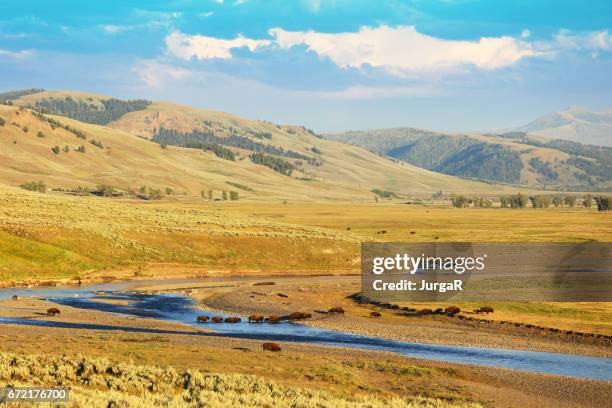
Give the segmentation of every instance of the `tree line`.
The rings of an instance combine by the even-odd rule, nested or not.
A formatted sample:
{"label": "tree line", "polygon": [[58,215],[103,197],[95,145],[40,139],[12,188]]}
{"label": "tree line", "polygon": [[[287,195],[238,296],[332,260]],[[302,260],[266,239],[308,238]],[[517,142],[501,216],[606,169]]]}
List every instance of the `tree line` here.
{"label": "tree line", "polygon": [[[566,207],[571,208],[581,205],[587,208],[591,208],[594,201],[599,211],[609,211],[609,197],[601,196],[594,196],[587,194],[581,197],[577,195],[562,195],[558,194],[554,195],[547,194],[533,195],[530,196],[522,193],[511,195],[503,195],[499,197],[500,208],[526,208],[530,203],[532,208],[547,208],[551,207],[560,208]],[[450,198],[452,205],[457,208],[466,208],[470,207],[481,208],[489,208],[493,207],[493,201],[482,197],[468,197],[461,195],[451,195]]]}
{"label": "tree line", "polygon": [[277,147],[269,144],[264,144],[254,141],[250,138],[233,134],[225,137],[218,136],[212,131],[207,131],[195,130],[189,133],[181,132],[172,129],[160,128],[152,138],[151,140],[159,144],[174,145],[185,147],[197,146],[195,148],[202,148],[198,146],[220,145],[239,148],[258,153],[264,153],[279,156],[303,160],[310,162],[316,159],[291,150],[286,150],[281,147]]}
{"label": "tree line", "polygon": [[78,120],[82,122],[105,125],[118,119],[127,113],[146,109],[152,102],[143,99],[129,100],[121,100],[113,98],[99,101],[103,106],[103,108],[92,102],[88,103],[82,100],[78,101],[69,96],[62,99],[54,98],[37,101],[35,105],[36,109],[44,113],[56,114]]}

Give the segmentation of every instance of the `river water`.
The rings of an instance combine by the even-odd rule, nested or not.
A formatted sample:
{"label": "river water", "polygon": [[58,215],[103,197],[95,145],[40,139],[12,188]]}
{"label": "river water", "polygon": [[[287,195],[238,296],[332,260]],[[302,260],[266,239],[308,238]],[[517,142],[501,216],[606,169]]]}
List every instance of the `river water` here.
{"label": "river water", "polygon": [[[260,324],[248,323],[244,317],[242,323],[196,324],[196,316],[204,314],[213,315],[196,309],[191,298],[178,294],[141,294],[128,290],[131,282],[99,284],[79,287],[17,289],[0,290],[0,299],[10,298],[16,294],[20,296],[37,296],[62,305],[86,309],[92,309],[138,317],[152,318],[212,329],[213,333],[203,332],[175,331],[61,322],[57,321],[10,318],[0,318],[0,323],[83,329],[93,329],[115,331],[188,334],[202,336],[222,336],[255,340],[282,341],[386,351],[418,358],[464,364],[478,365],[601,380],[612,380],[612,358],[583,356],[567,354],[477,347],[454,346],[403,342],[318,328],[285,322],[277,324]],[[101,300],[108,299],[128,300],[128,305],[106,303]],[[112,293],[102,296],[95,295],[100,289]],[[221,312],[213,314],[225,317]]]}

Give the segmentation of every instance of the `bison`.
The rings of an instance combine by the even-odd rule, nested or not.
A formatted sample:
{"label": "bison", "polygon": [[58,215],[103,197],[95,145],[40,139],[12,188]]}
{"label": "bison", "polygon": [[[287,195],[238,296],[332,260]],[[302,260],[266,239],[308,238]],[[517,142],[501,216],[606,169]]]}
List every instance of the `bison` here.
{"label": "bison", "polygon": [[263,343],[262,346],[263,350],[266,351],[277,352],[281,351],[281,348],[279,344],[275,343]]}
{"label": "bison", "polygon": [[209,316],[205,315],[202,315],[197,317],[197,322],[202,323],[208,322],[209,320]]}
{"label": "bison", "polygon": [[430,309],[422,309],[420,310],[416,311],[417,315],[421,316],[428,315],[432,314],[432,310]]}
{"label": "bison", "polygon": [[277,316],[273,315],[271,315],[265,319],[266,322],[271,323],[279,323],[281,320],[281,318]]}
{"label": "bison", "polygon": [[484,313],[489,314],[494,312],[494,309],[491,307],[485,306],[480,308],[475,311],[477,314]]}
{"label": "bison", "polygon": [[301,320],[310,318],[313,316],[309,313],[301,312],[293,312],[295,313],[291,313],[288,317],[289,320]]}
{"label": "bison", "polygon": [[13,295],[12,298],[12,300],[19,300],[19,296],[17,295]]}
{"label": "bison", "polygon": [[262,315],[254,314],[249,316],[248,321],[251,322],[255,323],[256,322],[262,322],[264,321],[264,317]]}
{"label": "bison", "polygon": [[56,314],[58,315],[60,314],[60,310],[57,308],[50,308],[48,309],[47,310],[47,315],[55,316]]}
{"label": "bison", "polygon": [[211,321],[214,323],[221,323],[223,322],[223,318],[219,316],[215,316],[211,318]]}
{"label": "bison", "polygon": [[345,312],[343,308],[341,307],[334,307],[330,309],[329,308],[328,313],[333,314],[344,314]]}
{"label": "bison", "polygon": [[458,307],[454,306],[450,306],[445,309],[445,313],[449,315],[455,315],[457,314],[462,310]]}
{"label": "bison", "polygon": [[373,312],[370,313],[370,317],[373,318],[379,318],[381,317],[381,313],[373,311]]}
{"label": "bison", "polygon": [[241,322],[241,318],[239,317],[228,317],[223,321],[226,323],[237,323]]}

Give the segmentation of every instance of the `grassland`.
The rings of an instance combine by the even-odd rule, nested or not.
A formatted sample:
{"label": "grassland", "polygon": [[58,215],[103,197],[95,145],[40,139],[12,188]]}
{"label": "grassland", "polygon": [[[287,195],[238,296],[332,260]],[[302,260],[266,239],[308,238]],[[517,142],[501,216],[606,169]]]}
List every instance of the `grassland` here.
{"label": "grassland", "polygon": [[[0,378],[3,382],[16,386],[70,386],[72,395],[68,406],[75,407],[93,406],[168,407],[202,407],[252,406],[349,407],[387,407],[478,408],[481,404],[465,402],[448,402],[441,399],[418,397],[407,398],[358,395],[353,397],[337,397],[325,391],[283,386],[259,377],[240,374],[216,374],[201,370],[177,370],[172,367],[162,368],[110,361],[104,358],[81,357],[77,358],[46,356],[28,356],[0,353]],[[411,371],[418,375],[418,368]]]}
{"label": "grassland", "polygon": [[265,205],[243,202],[174,201],[146,202],[135,200],[34,193],[15,188],[0,187],[0,279],[5,281],[17,279],[82,277],[92,271],[112,275],[113,271],[124,269],[132,273],[155,277],[155,268],[168,270],[179,266],[194,267],[184,273],[192,276],[212,271],[242,273],[310,273],[359,271],[359,242],[371,240],[418,242],[435,240],[485,242],[561,242],[606,241],[612,231],[612,218],[590,209],[537,210],[489,209],[459,209],[383,203],[379,204],[271,203]]}

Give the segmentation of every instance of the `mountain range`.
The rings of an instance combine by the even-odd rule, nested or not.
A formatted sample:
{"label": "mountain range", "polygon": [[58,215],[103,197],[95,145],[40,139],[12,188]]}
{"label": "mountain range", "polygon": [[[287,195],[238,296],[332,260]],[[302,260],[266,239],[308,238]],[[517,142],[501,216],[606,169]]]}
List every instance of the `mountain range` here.
{"label": "mountain range", "polygon": [[428,197],[435,192],[470,194],[497,194],[517,191],[515,187],[468,180],[438,173],[371,152],[366,149],[326,139],[303,126],[275,124],[268,121],[245,119],[231,114],[183,106],[171,103],[142,100],[127,101],[88,93],[34,89],[0,94],[0,172],[0,183],[15,185],[42,181],[48,188],[72,192],[105,184],[123,192],[151,189],[171,191],[176,195],[201,196],[211,191],[218,198],[222,191],[236,191],[243,198],[255,200],[309,200],[372,201],[375,194],[384,197]]}

